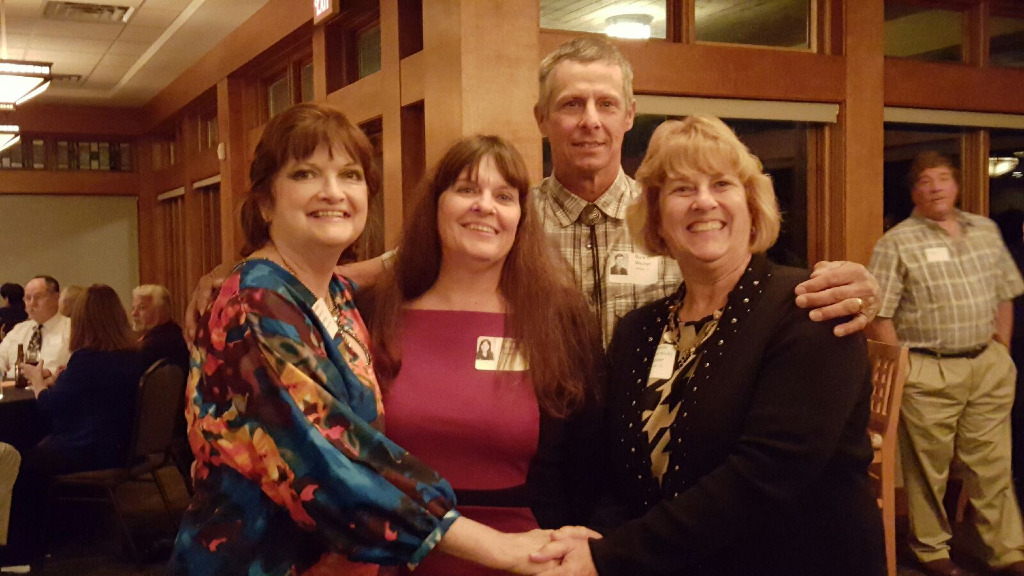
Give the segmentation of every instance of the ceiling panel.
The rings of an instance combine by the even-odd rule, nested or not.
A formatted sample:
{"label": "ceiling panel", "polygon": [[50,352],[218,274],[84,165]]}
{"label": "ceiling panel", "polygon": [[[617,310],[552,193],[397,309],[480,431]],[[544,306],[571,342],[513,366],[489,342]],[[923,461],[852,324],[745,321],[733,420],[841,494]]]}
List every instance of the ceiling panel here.
{"label": "ceiling panel", "polygon": [[[82,74],[82,81],[54,83],[37,101],[122,106],[135,106],[144,104],[192,65],[265,4],[268,0],[90,0],[96,3],[105,3],[137,7],[128,23],[96,23],[73,21],[58,21],[42,17],[46,0],[5,0],[7,21],[9,56],[15,59],[32,59],[52,62],[54,74]],[[167,38],[160,39],[173,23],[175,32]],[[125,74],[134,68],[136,72],[124,82]]]}

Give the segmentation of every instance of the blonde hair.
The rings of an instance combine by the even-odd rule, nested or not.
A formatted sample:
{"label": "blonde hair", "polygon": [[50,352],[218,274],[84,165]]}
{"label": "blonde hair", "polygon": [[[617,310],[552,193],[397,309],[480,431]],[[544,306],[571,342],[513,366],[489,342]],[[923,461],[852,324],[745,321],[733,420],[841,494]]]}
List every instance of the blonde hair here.
{"label": "blonde hair", "polygon": [[642,189],[642,195],[629,209],[627,219],[634,241],[653,254],[667,255],[667,248],[659,233],[661,218],[659,206],[660,191],[666,180],[682,177],[695,172],[707,174],[736,174],[745,189],[752,227],[749,248],[752,253],[764,252],[777,241],[781,225],[781,217],[771,179],[765,174],[761,163],[723,121],[713,117],[690,116],[682,120],[670,120],[661,124],[652,135],[647,152],[636,174],[636,178]]}

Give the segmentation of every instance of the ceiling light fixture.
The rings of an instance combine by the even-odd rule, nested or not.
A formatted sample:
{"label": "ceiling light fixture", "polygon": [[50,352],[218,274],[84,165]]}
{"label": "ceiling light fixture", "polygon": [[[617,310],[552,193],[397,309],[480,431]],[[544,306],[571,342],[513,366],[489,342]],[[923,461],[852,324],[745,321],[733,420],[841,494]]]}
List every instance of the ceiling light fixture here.
{"label": "ceiling light fixture", "polygon": [[1002,176],[1014,170],[1020,162],[1020,159],[1015,157],[990,157],[988,171],[990,178],[994,178]]}
{"label": "ceiling light fixture", "polygon": [[17,60],[9,59],[7,44],[6,23],[6,11],[5,0],[0,0],[0,110],[11,110],[17,105],[21,104],[46,90],[51,80],[51,63]]}
{"label": "ceiling light fixture", "polygon": [[651,36],[651,24],[653,20],[652,16],[648,14],[622,14],[607,18],[605,32],[607,36],[620,38],[635,39],[649,39]]}
{"label": "ceiling light fixture", "polygon": [[0,125],[0,152],[12,146],[20,141],[19,127],[15,125]]}

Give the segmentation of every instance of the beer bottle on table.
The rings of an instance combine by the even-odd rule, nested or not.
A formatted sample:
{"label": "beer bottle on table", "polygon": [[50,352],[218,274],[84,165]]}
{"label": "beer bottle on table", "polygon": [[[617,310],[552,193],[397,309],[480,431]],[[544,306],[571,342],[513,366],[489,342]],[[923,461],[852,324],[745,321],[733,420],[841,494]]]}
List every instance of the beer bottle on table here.
{"label": "beer bottle on table", "polygon": [[17,350],[17,354],[15,366],[15,386],[18,388],[25,388],[29,386],[28,378],[21,372],[20,366],[24,361],[24,346],[19,343]]}

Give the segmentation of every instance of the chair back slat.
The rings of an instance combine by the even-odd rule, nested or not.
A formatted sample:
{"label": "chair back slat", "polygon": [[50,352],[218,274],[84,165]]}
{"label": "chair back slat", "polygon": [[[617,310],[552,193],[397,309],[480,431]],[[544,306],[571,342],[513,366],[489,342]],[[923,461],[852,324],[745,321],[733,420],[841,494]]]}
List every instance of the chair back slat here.
{"label": "chair back slat", "polygon": [[167,452],[173,444],[176,420],[183,417],[183,407],[186,378],[184,372],[177,366],[168,363],[164,360],[159,360],[150,367],[140,380],[137,401],[136,419],[134,424],[130,455],[133,460],[139,457]]}
{"label": "chair back slat", "polygon": [[871,377],[873,390],[871,400],[871,413],[870,430],[886,437],[895,433],[901,403],[903,386],[907,377],[908,353],[907,348],[870,340],[868,340],[868,354],[871,366]]}

